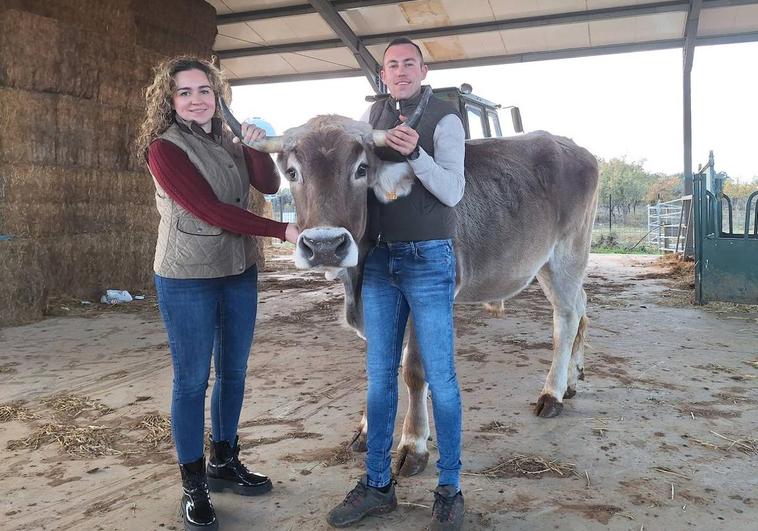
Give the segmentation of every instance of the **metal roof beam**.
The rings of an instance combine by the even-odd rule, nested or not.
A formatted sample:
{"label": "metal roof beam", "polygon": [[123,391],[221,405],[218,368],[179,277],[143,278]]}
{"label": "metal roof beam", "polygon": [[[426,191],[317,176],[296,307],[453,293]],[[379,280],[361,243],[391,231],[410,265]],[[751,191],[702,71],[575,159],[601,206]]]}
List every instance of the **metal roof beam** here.
{"label": "metal roof beam", "polygon": [[702,9],[708,9],[722,7],[731,7],[747,5],[758,4],[758,0],[702,0],[703,4]]}
{"label": "metal roof beam", "polygon": [[[217,25],[223,25],[275,18],[315,13],[318,11],[310,4],[300,4],[298,5],[286,6],[224,14],[217,16]],[[356,8],[407,2],[413,0],[365,0],[361,1],[353,0],[334,0],[330,3],[339,11],[343,11]]]}
{"label": "metal roof beam", "polygon": [[381,93],[385,91],[384,85],[379,77],[380,65],[367,49],[365,45],[344,20],[335,7],[329,0],[309,0],[311,5],[317,10],[320,15],[337,35],[346,47],[350,50],[372,86],[377,93]]}
{"label": "metal roof beam", "polygon": [[[317,13],[311,4],[297,4],[299,5],[285,6],[217,15],[217,25],[223,25],[260,20],[306,14]],[[358,8],[392,4],[398,4],[415,0],[333,0],[332,3],[339,12]],[[756,0],[703,0],[705,8],[728,7],[754,4],[758,3]]]}
{"label": "metal roof beam", "polygon": [[[549,15],[444,27],[388,33],[366,35],[360,38],[360,42],[365,45],[384,44],[399,36],[404,36],[414,39],[430,38],[470,33],[480,33],[539,26],[546,26],[627,17],[682,11],[689,11],[690,2],[686,0],[677,0],[617,8],[608,8],[562,14]],[[220,59],[249,56],[296,52],[341,47],[340,40],[336,39],[321,40],[224,50],[220,50],[216,52]],[[703,8],[712,8],[754,4],[758,4],[758,0],[703,0]],[[362,2],[364,4],[375,2]]]}
{"label": "metal roof beam", "polygon": [[285,17],[306,14],[315,13],[315,9],[309,4],[298,5],[279,7],[217,15],[216,22],[218,26],[262,20],[273,18]]}
{"label": "metal roof beam", "polygon": [[345,70],[318,72],[303,74],[285,74],[257,77],[253,77],[229,79],[228,82],[231,86],[237,86],[286,82],[292,82],[330,79],[350,77],[360,77],[365,73],[359,69],[349,69]]}
{"label": "metal roof beam", "polygon": [[[488,56],[479,58],[436,62],[427,63],[431,69],[438,70],[456,68],[509,64],[547,60],[586,57],[644,51],[650,51],[680,48],[684,45],[684,38],[673,39],[614,45],[599,46],[590,48],[578,48],[548,51],[530,52],[519,54]],[[229,83],[234,86],[239,85],[335,78],[350,77],[356,77],[362,74],[362,70],[355,69],[330,72],[322,72],[280,75],[234,79],[230,79]],[[748,32],[739,34],[698,37],[696,41],[697,46],[701,46],[753,42],[758,42],[758,32]]]}
{"label": "metal roof beam", "polygon": [[244,48],[216,51],[215,54],[220,59],[228,59],[242,57],[249,57],[261,55],[265,55],[302,52],[323,49],[331,49],[344,47],[343,41],[339,39],[328,39],[326,40],[290,43],[270,46],[257,46]]}
{"label": "metal roof beam", "polygon": [[688,10],[689,4],[688,0],[674,0],[648,4],[590,10],[501,20],[434,28],[430,28],[365,36],[363,40],[367,45],[378,44],[390,41],[394,38],[403,36],[413,39],[420,39],[456,35],[539,27],[577,23],[583,23],[602,20],[684,11]]}
{"label": "metal roof beam", "polygon": [[[360,37],[360,42],[366,46],[386,43],[397,37],[403,36],[413,39],[419,39],[464,34],[488,32],[539,26],[546,26],[609,19],[689,10],[688,0],[674,0],[620,8],[606,8],[594,10],[502,20],[452,26],[367,35]],[[339,47],[339,42],[335,39],[322,40],[225,50],[220,50],[216,52],[220,59],[235,57],[284,53],[296,51]],[[721,3],[725,0],[715,0]]]}

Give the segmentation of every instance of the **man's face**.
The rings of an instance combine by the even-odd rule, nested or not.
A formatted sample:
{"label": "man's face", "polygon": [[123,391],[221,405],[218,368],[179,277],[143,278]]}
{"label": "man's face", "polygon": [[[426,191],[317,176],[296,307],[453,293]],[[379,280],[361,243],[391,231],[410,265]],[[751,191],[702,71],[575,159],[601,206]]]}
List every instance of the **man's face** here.
{"label": "man's face", "polygon": [[417,49],[412,44],[396,44],[387,49],[383,61],[383,67],[380,73],[381,78],[387,87],[391,96],[397,100],[404,100],[414,96],[420,91],[421,83],[426,77],[428,67],[422,61]]}

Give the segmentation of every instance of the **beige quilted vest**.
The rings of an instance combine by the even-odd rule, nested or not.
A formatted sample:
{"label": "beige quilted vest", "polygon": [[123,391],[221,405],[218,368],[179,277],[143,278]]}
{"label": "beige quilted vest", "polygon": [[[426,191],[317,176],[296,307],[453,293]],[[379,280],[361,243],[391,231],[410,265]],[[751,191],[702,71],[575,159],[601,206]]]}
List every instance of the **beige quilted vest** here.
{"label": "beige quilted vest", "polygon": [[[160,219],[153,270],[160,276],[171,278],[213,278],[239,274],[257,262],[257,245],[253,236],[235,234],[203,222],[171,199],[154,179],[156,190],[155,196]],[[231,134],[224,129],[220,141],[211,140],[194,122],[186,122],[177,117],[177,121],[159,137],[176,145],[186,153],[191,161],[211,186],[218,199],[225,203],[249,209],[250,189],[248,174],[241,146],[233,143]],[[214,133],[221,130],[220,123],[214,123]]]}

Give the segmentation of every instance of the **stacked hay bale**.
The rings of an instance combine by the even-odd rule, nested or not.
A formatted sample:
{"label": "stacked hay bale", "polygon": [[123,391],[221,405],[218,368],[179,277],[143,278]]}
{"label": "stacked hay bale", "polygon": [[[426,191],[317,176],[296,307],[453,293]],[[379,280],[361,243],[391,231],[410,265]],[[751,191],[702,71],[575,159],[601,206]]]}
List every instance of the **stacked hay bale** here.
{"label": "stacked hay bale", "polygon": [[143,90],[152,77],[152,67],[167,56],[189,53],[209,58],[216,32],[215,9],[202,0],[5,0],[0,9],[0,151],[0,327],[41,317],[49,296],[73,296],[92,300],[107,288],[138,290],[150,288],[157,221],[152,181],[143,163],[133,155],[132,142],[144,113]]}

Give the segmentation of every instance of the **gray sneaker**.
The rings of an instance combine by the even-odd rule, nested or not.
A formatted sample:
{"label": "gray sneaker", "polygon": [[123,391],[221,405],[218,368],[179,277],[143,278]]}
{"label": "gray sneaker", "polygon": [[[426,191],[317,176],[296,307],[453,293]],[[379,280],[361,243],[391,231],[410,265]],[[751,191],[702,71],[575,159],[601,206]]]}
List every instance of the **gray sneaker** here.
{"label": "gray sneaker", "polygon": [[384,514],[394,511],[397,507],[397,502],[394,485],[390,485],[390,490],[385,494],[378,489],[368,486],[364,475],[352,490],[348,493],[343,502],[330,511],[327,517],[327,522],[332,526],[337,528],[346,527],[359,521],[366,516]]}
{"label": "gray sneaker", "polygon": [[457,491],[456,487],[449,485],[445,485],[436,487],[434,494],[435,498],[432,520],[430,531],[456,531],[462,529],[464,513],[464,499],[462,493]]}

